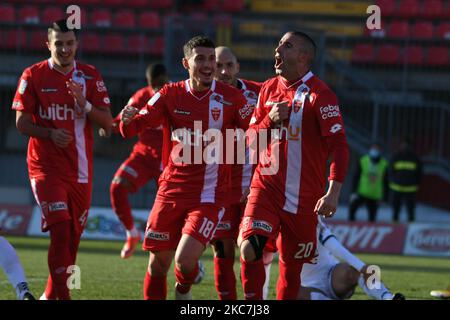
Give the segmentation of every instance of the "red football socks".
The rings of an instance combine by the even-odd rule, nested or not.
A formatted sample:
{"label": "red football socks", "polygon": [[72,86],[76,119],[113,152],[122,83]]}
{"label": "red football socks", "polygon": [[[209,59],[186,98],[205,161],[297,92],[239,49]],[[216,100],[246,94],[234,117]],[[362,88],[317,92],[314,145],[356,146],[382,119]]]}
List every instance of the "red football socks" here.
{"label": "red football socks", "polygon": [[265,280],[265,271],[263,262],[262,258],[256,261],[250,262],[244,261],[241,256],[241,274],[242,284],[244,292],[244,296],[246,300],[263,300],[263,288]]}
{"label": "red football socks", "polygon": [[144,283],[144,291],[143,289],[144,296],[144,300],[165,300],[167,296],[167,276],[157,277],[153,276],[147,271],[145,276]]}
{"label": "red football socks", "polygon": [[237,300],[236,283],[236,279],[233,268],[234,264],[234,258],[222,258],[214,257],[214,266],[215,286],[220,300]]}

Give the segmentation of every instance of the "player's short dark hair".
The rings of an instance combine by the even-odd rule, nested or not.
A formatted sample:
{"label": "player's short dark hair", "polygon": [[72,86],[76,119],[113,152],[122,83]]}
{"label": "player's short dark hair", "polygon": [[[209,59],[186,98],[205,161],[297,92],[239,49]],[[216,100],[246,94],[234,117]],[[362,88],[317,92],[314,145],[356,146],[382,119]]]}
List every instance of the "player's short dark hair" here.
{"label": "player's short dark hair", "polygon": [[75,35],[75,38],[79,38],[77,36],[77,30],[76,28],[70,29],[68,28],[67,23],[67,19],[60,19],[60,20],[53,22],[49,28],[48,29],[48,39],[50,39],[50,34],[51,36],[52,31],[60,32],[64,33],[73,31]]}
{"label": "player's short dark hair", "polygon": [[167,74],[167,70],[164,64],[160,63],[151,63],[153,64],[149,64],[146,70],[146,75],[147,79],[154,79],[160,76],[165,75]]}
{"label": "player's short dark hair", "polygon": [[316,54],[316,45],[314,41],[309,35],[304,32],[296,30],[294,31],[292,31],[286,32],[292,34],[302,39],[303,43],[305,44],[305,48],[308,53],[310,53],[312,60],[311,59],[311,64],[312,64]]}
{"label": "player's short dark hair", "polygon": [[215,49],[215,45],[213,41],[210,39],[204,36],[196,36],[192,38],[183,46],[184,57],[188,59],[191,55],[194,48],[198,47],[202,47],[211,48]]}

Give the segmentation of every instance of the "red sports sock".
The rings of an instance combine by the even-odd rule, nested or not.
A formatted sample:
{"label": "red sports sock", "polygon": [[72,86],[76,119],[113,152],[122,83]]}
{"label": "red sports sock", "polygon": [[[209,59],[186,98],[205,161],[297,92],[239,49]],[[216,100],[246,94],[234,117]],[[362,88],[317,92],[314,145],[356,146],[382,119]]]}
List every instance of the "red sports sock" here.
{"label": "red sports sock", "polygon": [[51,277],[51,275],[48,276],[47,284],[45,290],[45,295],[46,299],[51,300],[56,300],[57,298],[57,294],[56,289],[53,284]]}
{"label": "red sports sock", "polygon": [[295,263],[286,264],[282,262],[281,257],[279,260],[279,277],[277,283],[277,300],[297,300],[298,294],[300,287],[300,276],[303,263]]}
{"label": "red sports sock", "polygon": [[67,280],[70,274],[67,273],[67,269],[72,263],[72,258],[70,246],[71,230],[71,221],[67,220],[56,224],[50,227],[50,245],[48,253],[48,263],[53,284],[53,288],[55,288],[59,300],[70,300],[70,292],[67,284]]}
{"label": "red sports sock", "polygon": [[144,283],[144,291],[143,289],[144,296],[144,300],[165,300],[167,296],[167,276],[156,277],[149,275],[151,274],[147,271],[145,276]]}
{"label": "red sports sock", "polygon": [[176,290],[181,293],[184,294],[190,291],[191,287],[195,280],[199,272],[199,267],[197,263],[193,271],[188,274],[184,274],[180,271],[178,270],[176,266],[174,271],[177,284]]}
{"label": "red sports sock", "polygon": [[250,262],[244,261],[241,256],[241,274],[242,284],[244,292],[244,296],[246,300],[263,300],[263,288],[265,280],[265,271],[263,262],[262,258],[256,261]]}
{"label": "red sports sock", "polygon": [[236,279],[233,268],[234,262],[234,258],[222,258],[214,257],[214,266],[215,286],[220,300],[237,300],[236,283]]}
{"label": "red sports sock", "polygon": [[128,197],[129,191],[121,184],[111,183],[110,190],[110,196],[112,207],[116,214],[127,230],[133,229],[134,225],[133,216],[132,218],[131,208]]}

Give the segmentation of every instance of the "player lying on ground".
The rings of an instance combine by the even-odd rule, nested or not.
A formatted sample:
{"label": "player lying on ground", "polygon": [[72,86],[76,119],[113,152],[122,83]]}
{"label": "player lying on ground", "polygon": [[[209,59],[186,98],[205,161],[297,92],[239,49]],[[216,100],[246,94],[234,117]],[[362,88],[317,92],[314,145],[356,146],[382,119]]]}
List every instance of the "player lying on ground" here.
{"label": "player lying on ground", "polygon": [[392,294],[385,286],[381,280],[376,281],[368,278],[374,273],[368,271],[369,266],[359,259],[345,248],[337,239],[330,229],[320,219],[317,227],[318,247],[317,251],[318,255],[314,264],[307,263],[303,267],[301,274],[301,287],[298,298],[304,300],[336,300],[349,299],[354,293],[356,285],[359,285],[368,296],[378,300],[403,300],[406,298],[400,293]]}
{"label": "player lying on ground", "polygon": [[24,270],[14,249],[8,241],[4,237],[0,236],[0,266],[5,273],[9,281],[15,289],[18,300],[35,300],[34,296],[30,292]]}

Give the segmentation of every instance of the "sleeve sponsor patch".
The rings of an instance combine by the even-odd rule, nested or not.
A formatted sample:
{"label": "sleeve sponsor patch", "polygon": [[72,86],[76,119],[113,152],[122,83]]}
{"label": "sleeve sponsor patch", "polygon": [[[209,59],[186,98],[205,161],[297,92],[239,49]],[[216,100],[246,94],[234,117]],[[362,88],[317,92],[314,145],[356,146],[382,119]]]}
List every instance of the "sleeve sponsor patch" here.
{"label": "sleeve sponsor patch", "polygon": [[19,85],[19,89],[18,90],[19,94],[23,95],[25,91],[28,84],[27,80],[21,79],[21,81]]}

